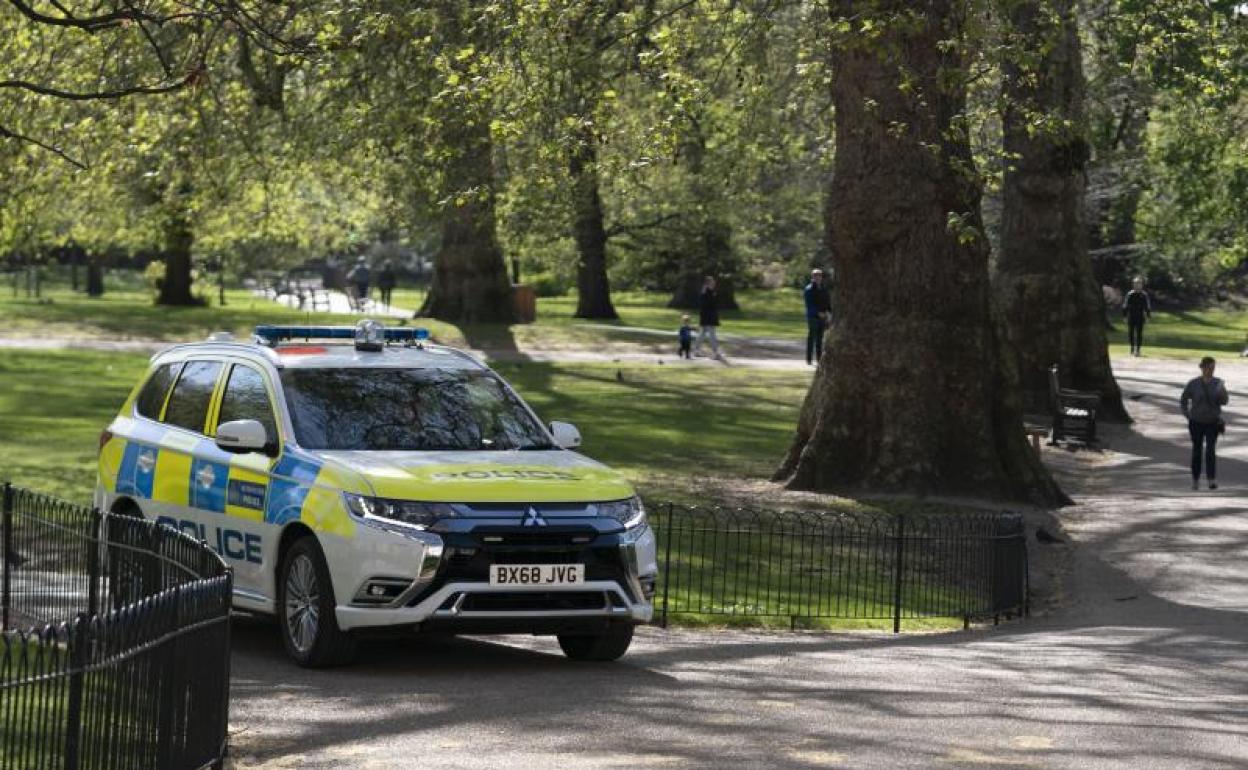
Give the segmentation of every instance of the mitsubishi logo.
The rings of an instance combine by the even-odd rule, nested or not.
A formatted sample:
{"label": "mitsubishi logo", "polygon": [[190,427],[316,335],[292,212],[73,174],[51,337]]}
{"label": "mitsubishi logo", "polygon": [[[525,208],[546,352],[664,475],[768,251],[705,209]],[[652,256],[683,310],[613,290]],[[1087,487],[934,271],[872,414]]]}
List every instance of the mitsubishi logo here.
{"label": "mitsubishi logo", "polygon": [[547,526],[547,522],[532,505],[526,510],[521,526],[526,527],[543,527]]}

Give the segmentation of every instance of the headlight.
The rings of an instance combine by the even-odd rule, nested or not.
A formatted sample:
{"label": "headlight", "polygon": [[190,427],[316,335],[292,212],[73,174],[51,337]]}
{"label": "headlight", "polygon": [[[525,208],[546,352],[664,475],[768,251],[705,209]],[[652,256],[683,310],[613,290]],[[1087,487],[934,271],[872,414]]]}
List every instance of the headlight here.
{"label": "headlight", "polygon": [[597,510],[599,516],[615,519],[627,530],[632,530],[646,525],[647,521],[644,507],[639,497],[635,496],[626,500],[598,503]]}
{"label": "headlight", "polygon": [[385,499],[344,493],[344,499],[349,512],[362,519],[374,519],[401,524],[421,530],[426,529],[439,519],[457,516],[456,512],[450,504]]}

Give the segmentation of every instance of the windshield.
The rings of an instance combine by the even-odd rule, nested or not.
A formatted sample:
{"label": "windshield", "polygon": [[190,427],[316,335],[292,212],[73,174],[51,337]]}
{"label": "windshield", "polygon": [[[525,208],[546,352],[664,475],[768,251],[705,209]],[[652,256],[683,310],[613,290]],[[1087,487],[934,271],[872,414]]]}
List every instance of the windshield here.
{"label": "windshield", "polygon": [[282,370],[281,375],[295,433],[301,447],[316,450],[465,450],[554,449],[545,432],[497,377],[488,372],[426,369],[348,368],[299,368]]}

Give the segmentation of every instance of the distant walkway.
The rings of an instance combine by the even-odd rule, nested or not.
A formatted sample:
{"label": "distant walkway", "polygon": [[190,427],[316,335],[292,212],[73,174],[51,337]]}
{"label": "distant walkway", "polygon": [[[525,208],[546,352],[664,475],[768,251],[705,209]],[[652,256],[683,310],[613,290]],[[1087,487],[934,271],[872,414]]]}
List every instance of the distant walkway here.
{"label": "distant walkway", "polygon": [[[416,311],[410,309],[387,305],[371,298],[365,300],[365,309],[356,310],[347,294],[341,290],[328,289],[324,291],[329,307],[317,307],[314,311],[344,315],[354,315],[411,319]],[[301,307],[299,297],[289,294],[276,294],[272,289],[258,289],[253,291],[255,296],[265,298],[287,307],[309,311],[314,309],[306,303]]]}

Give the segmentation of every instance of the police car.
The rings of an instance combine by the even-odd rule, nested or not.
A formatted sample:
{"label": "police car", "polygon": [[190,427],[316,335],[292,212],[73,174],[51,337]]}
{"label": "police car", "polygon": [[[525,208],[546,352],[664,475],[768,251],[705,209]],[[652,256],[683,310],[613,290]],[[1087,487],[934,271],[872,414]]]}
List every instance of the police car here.
{"label": "police car", "polygon": [[429,343],[426,331],[364,321],[353,327],[257,327],[249,344],[224,335],[162,351],[101,438],[96,503],[102,511],[156,520],[208,542],[234,567],[236,609],[276,615],[287,652],[302,666],[325,666],[349,661],[359,635],[377,630],[459,633],[529,633],[555,635],[568,658],[612,661],[627,651],[635,625],[650,620],[657,567],[655,541],[640,500],[622,476],[576,452],[580,433],[569,423],[544,424],[501,377],[462,351]]}

